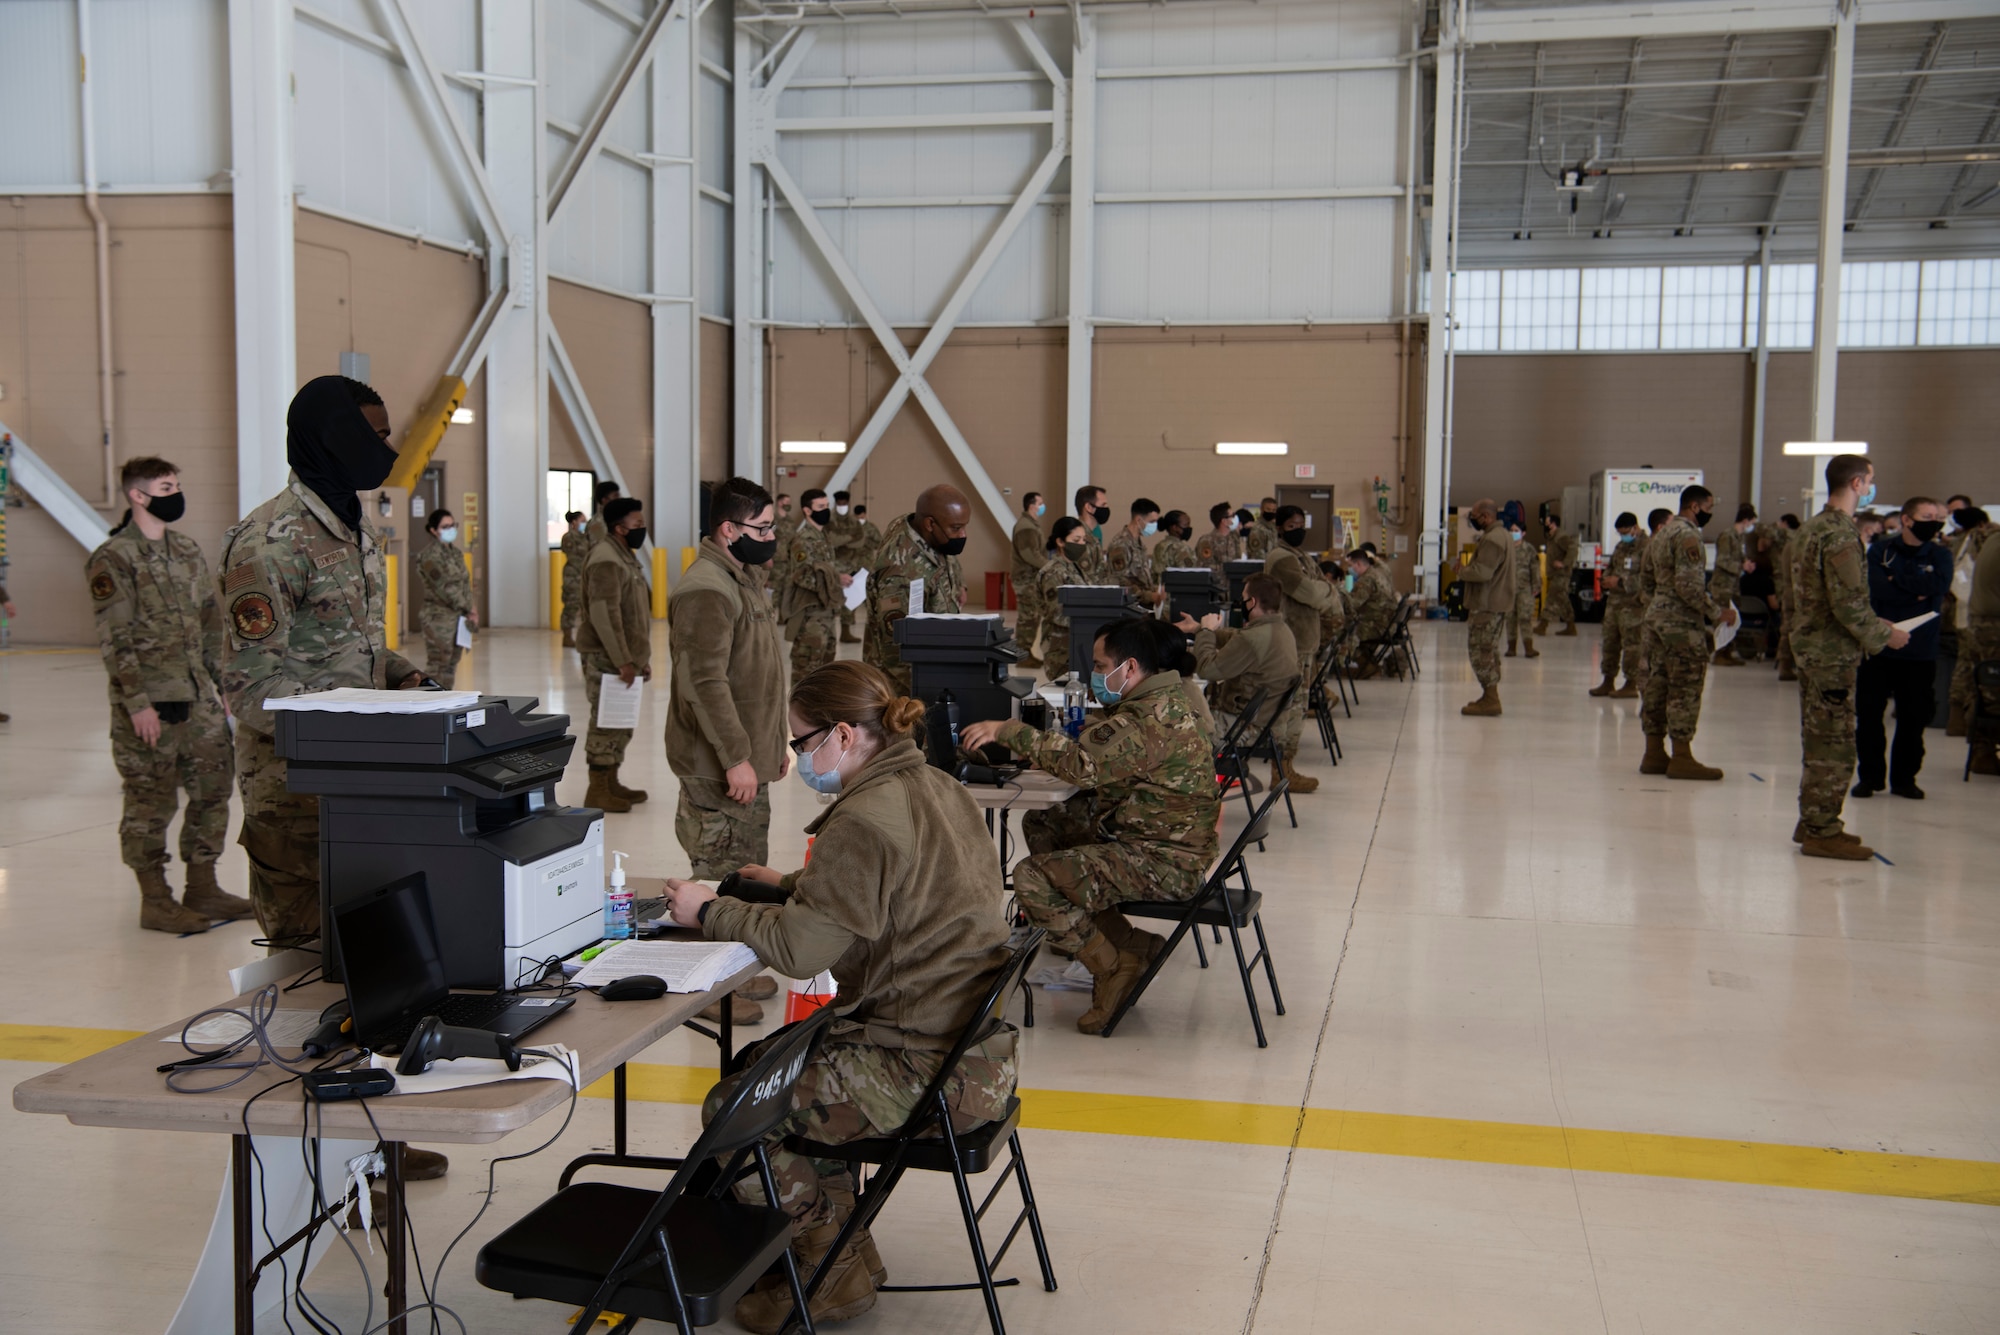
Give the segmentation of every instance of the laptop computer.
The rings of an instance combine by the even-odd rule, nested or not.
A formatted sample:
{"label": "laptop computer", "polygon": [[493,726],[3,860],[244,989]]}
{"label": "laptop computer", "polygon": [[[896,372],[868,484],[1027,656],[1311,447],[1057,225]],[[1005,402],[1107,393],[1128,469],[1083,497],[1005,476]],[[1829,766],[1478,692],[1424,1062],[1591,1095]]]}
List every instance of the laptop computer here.
{"label": "laptop computer", "polygon": [[434,1014],[450,1025],[493,1031],[516,1040],[571,1007],[570,998],[524,997],[509,993],[451,993],[448,988],[424,873],[412,874],[334,909],[333,943],[340,959],[357,1042],[376,1052],[395,1053],[421,1019]]}

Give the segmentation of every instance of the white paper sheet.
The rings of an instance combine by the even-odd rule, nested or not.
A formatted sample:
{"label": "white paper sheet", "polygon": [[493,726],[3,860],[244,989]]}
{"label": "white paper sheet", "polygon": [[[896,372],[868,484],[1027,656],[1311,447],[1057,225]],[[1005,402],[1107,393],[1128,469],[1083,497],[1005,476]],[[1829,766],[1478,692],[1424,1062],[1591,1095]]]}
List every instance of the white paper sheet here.
{"label": "white paper sheet", "polygon": [[913,616],[922,614],[925,609],[925,581],[919,578],[911,580],[909,588],[908,614]]}
{"label": "white paper sheet", "polygon": [[[507,1080],[550,1079],[575,1084],[578,1079],[577,1055],[562,1044],[535,1044],[531,1035],[528,1044],[555,1054],[555,1059],[523,1054],[520,1071],[509,1071],[505,1062],[496,1058],[463,1057],[435,1062],[428,1071],[411,1075],[397,1074],[394,1094],[424,1094]],[[370,1057],[370,1067],[393,1072],[399,1057],[375,1054]]]}
{"label": "white paper sheet", "polygon": [[652,975],[663,979],[669,991],[682,993],[710,991],[717,981],[755,963],[758,957],[748,946],[733,942],[628,940],[617,942],[587,964],[569,981],[585,986],[597,986],[631,975]]}
{"label": "white paper sheet", "polygon": [[465,617],[461,616],[457,619],[456,638],[456,646],[462,649],[470,649],[473,643],[472,630]]}
{"label": "white paper sheet", "polygon": [[1714,649],[1718,652],[1728,647],[1735,639],[1739,631],[1741,623],[1740,618],[1735,622],[1718,624],[1714,633]]}
{"label": "white paper sheet", "polygon": [[1932,611],[1901,621],[1892,623],[1896,629],[1909,633],[1933,620],[1938,619],[1939,613]]}
{"label": "white paper sheet", "polygon": [[844,590],[844,605],[850,610],[858,610],[865,600],[870,571],[864,569],[853,572],[851,584]]}
{"label": "white paper sheet", "polygon": [[605,729],[634,729],[638,723],[645,679],[636,676],[630,686],[625,685],[617,674],[602,674],[596,726]]}
{"label": "white paper sheet", "polygon": [[[266,1030],[274,1045],[280,1048],[297,1048],[320,1027],[320,1014],[312,1010],[281,1009],[274,1012],[266,1025]],[[219,1015],[210,1017],[188,1030],[188,1040],[204,1048],[212,1048],[236,1041],[250,1031],[248,1023],[235,1015]],[[162,1038],[162,1042],[179,1043],[182,1037],[178,1030]]]}
{"label": "white paper sheet", "polygon": [[266,709],[281,710],[392,714],[406,714],[455,711],[478,705],[481,696],[476,691],[377,690],[358,688],[339,688],[327,691],[267,699]]}

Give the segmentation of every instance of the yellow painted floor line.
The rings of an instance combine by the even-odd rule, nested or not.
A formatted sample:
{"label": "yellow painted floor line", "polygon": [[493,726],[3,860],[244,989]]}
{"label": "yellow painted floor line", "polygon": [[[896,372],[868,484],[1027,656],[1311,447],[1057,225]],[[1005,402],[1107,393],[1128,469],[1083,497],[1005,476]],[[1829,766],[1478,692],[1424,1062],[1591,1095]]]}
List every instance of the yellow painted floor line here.
{"label": "yellow painted floor line", "polygon": [[[1023,1125],[1037,1129],[1279,1147],[1297,1143],[1305,1149],[1708,1181],[2000,1206],[2000,1162],[1795,1145],[1319,1108],[1298,1109],[1290,1106],[1022,1088]],[[133,1031],[0,1024],[0,1059],[51,1064],[72,1061],[137,1036]],[[716,1079],[714,1067],[637,1063],[628,1066],[628,1098],[641,1102],[698,1104]],[[610,1099],[613,1083],[608,1075],[585,1089],[585,1097]]]}

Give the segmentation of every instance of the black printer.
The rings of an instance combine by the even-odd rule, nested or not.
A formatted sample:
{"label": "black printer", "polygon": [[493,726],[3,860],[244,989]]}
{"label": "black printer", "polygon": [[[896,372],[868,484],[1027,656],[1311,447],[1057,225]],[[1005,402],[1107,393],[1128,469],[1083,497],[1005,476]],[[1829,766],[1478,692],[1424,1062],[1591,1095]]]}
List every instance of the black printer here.
{"label": "black printer", "polygon": [[[538,713],[535,697],[482,696],[476,705],[424,713],[363,713],[281,708],[274,711],[276,753],[288,761],[288,789],[319,795],[321,816],[321,916],[328,923],[335,907],[417,871],[425,873],[450,987],[512,987],[536,961],[573,952],[601,938],[604,891],[603,812],[559,805],[554,792],[575,746],[567,715]],[[326,956],[326,977],[340,982],[338,961]]]}
{"label": "black printer", "polygon": [[1086,683],[1091,674],[1092,652],[1099,631],[1107,624],[1130,617],[1150,615],[1147,609],[1130,597],[1121,585],[1069,585],[1058,588],[1059,601],[1070,624],[1070,667]]}
{"label": "black printer", "polygon": [[948,690],[956,704],[957,724],[1018,718],[1020,703],[1034,695],[1032,679],[1012,675],[1009,669],[1023,657],[1011,629],[999,614],[938,614],[920,613],[897,619],[893,628],[902,661],[911,668],[913,697],[933,708]]}

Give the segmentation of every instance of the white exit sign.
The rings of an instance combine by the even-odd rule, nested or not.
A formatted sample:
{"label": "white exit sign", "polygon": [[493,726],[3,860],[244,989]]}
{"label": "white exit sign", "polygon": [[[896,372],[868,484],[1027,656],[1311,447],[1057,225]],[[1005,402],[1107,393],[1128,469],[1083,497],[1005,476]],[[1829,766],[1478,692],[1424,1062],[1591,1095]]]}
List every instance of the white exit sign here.
{"label": "white exit sign", "polygon": [[1295,469],[1295,479],[1312,479],[1316,477],[1316,464],[1296,464]]}

